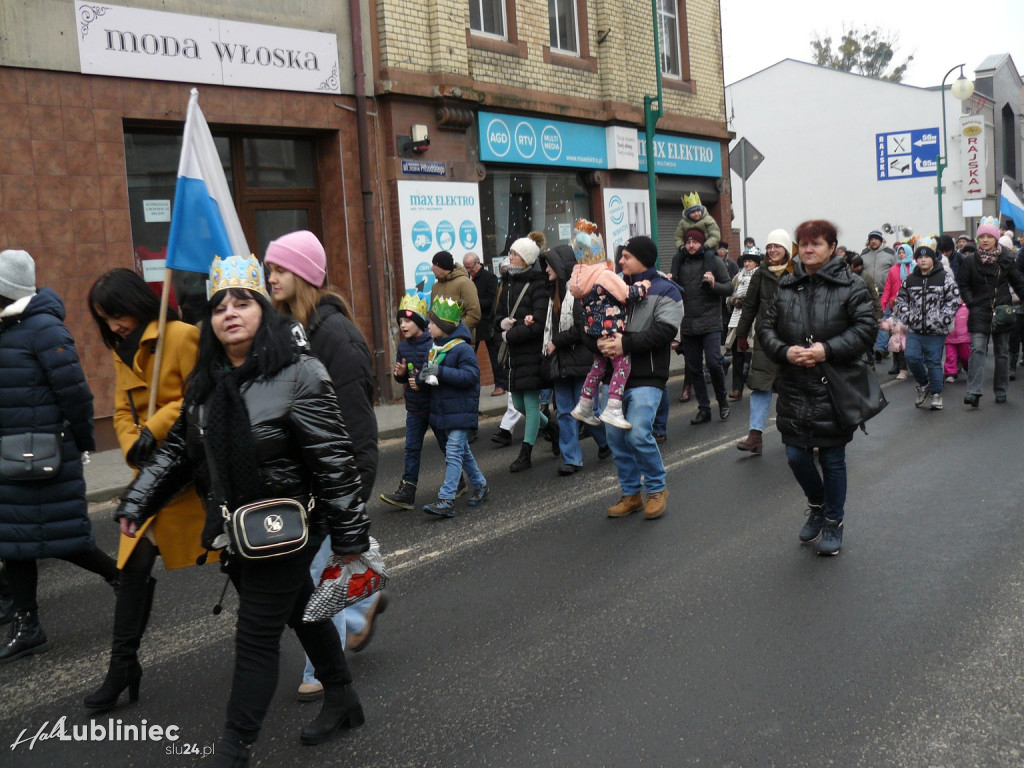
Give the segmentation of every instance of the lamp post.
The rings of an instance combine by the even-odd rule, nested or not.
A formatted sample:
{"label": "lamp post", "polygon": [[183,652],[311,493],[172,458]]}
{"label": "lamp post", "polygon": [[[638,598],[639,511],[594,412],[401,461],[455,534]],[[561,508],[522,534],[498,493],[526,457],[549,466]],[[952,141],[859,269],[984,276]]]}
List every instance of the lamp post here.
{"label": "lamp post", "polygon": [[963,71],[964,63],[953,67],[945,74],[940,89],[940,97],[942,105],[942,117],[943,151],[937,162],[937,185],[936,189],[938,200],[938,236],[944,234],[942,198],[942,179],[943,173],[948,164],[948,135],[946,125],[946,109],[944,93],[947,79],[958,67],[961,75],[950,85],[953,96],[961,102],[969,98],[973,94],[974,88],[973,83],[964,76]]}
{"label": "lamp post", "polygon": [[645,139],[645,150],[647,162],[648,189],[652,238],[657,244],[658,236],[656,181],[654,147],[654,140],[657,122],[662,114],[663,92],[660,52],[660,33],[659,29],[657,0],[652,0],[653,32],[657,94],[656,98],[649,95],[644,95]]}

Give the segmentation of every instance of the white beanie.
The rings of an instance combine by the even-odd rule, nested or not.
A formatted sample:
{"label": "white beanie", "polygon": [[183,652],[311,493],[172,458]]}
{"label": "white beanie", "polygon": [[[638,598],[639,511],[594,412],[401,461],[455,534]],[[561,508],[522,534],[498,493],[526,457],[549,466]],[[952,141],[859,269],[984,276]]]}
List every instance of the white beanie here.
{"label": "white beanie", "polygon": [[782,246],[788,251],[792,251],[793,243],[792,239],[786,230],[779,228],[770,232],[766,238],[765,245],[773,244]]}
{"label": "white beanie", "polygon": [[21,299],[32,295],[36,292],[35,283],[35,267],[33,258],[24,250],[5,250],[0,253],[0,296],[13,300]]}
{"label": "white beanie", "polygon": [[539,248],[535,242],[529,238],[520,238],[512,243],[510,247],[510,252],[515,251],[523,260],[527,266],[532,266],[536,261],[539,256]]}

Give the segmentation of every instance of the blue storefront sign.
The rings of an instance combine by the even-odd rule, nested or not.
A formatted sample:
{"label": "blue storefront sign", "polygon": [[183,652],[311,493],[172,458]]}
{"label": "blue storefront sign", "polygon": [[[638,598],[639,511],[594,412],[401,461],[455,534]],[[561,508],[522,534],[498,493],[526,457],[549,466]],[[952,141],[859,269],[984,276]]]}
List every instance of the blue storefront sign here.
{"label": "blue storefront sign", "polygon": [[[481,112],[478,116],[480,155],[482,161],[553,167],[569,167],[599,169],[610,168],[605,127],[554,120],[545,120],[521,116]],[[720,177],[722,172],[720,144],[710,141],[657,134],[655,138],[655,170],[662,174]],[[646,173],[646,156],[643,136],[638,132],[640,147],[640,170]]]}
{"label": "blue storefront sign", "polygon": [[939,151],[939,129],[933,128],[883,133],[876,134],[876,172],[877,180],[936,176]]}

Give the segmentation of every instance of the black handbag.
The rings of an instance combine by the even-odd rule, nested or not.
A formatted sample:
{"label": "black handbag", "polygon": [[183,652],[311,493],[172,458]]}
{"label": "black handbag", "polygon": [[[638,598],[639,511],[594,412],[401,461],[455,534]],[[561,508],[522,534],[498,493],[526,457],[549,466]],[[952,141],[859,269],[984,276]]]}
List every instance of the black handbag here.
{"label": "black handbag", "polygon": [[[996,289],[994,288],[993,293],[991,323],[990,328],[991,333],[1005,333],[1011,331],[1016,323],[1016,315],[1012,304],[996,304],[995,295]],[[996,279],[995,284],[997,289],[1001,268],[997,268]]]}
{"label": "black handbag", "polygon": [[48,479],[58,475],[62,465],[62,444],[63,434],[39,433],[22,433],[3,437],[0,441],[0,476],[9,481],[35,481]]}
{"label": "black handbag", "polygon": [[860,360],[847,363],[819,363],[818,367],[822,370],[822,382],[826,387],[837,422],[846,429],[854,430],[859,427],[867,434],[864,424],[883,410],[889,404],[876,377],[872,373],[866,363]]}
{"label": "black handbag", "polygon": [[[223,504],[221,509],[228,535],[231,541],[231,549],[245,559],[258,560],[286,556],[299,551],[307,544],[309,532],[307,510],[300,502],[290,498],[275,498],[262,500],[243,505],[231,511]],[[311,497],[308,510],[313,508],[315,501]]]}

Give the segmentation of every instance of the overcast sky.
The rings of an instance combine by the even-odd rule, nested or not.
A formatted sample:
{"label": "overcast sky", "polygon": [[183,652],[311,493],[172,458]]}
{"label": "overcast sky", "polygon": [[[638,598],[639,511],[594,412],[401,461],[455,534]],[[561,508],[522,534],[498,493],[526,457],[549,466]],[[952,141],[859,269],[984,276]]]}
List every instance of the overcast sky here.
{"label": "overcast sky", "polygon": [[901,63],[910,54],[914,55],[903,80],[907,85],[938,86],[946,72],[954,65],[966,62],[965,73],[971,79],[975,67],[989,54],[1010,53],[1018,70],[1024,75],[1024,0],[988,0],[984,2],[958,3],[947,0],[856,0],[852,2],[823,2],[819,0],[721,0],[725,85],[730,84],[786,58],[812,62],[810,42],[814,37],[829,35],[838,42],[845,26],[876,28],[899,35],[894,61]]}

